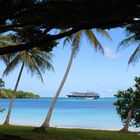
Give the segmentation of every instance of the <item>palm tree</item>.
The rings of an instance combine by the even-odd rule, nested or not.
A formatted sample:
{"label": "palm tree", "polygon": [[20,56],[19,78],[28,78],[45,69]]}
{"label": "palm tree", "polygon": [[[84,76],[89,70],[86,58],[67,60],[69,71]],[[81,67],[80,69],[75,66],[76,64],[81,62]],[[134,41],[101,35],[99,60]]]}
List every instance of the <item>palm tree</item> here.
{"label": "palm tree", "polygon": [[[3,46],[11,45],[13,42],[11,38],[12,37],[11,34],[10,34],[3,36],[4,35],[0,35],[0,47],[5,47]],[[11,54],[7,54],[9,55],[4,55],[0,56],[0,58],[6,65],[8,62],[10,61],[8,61],[11,56]],[[5,83],[2,79],[1,77],[0,80],[0,99],[1,97],[1,91],[4,87],[5,85]],[[0,107],[0,112],[2,112],[6,109],[1,108]]]}
{"label": "palm tree", "polygon": [[[65,72],[64,76],[56,93],[54,98],[48,111],[48,113],[46,117],[44,122],[43,123],[40,128],[35,128],[38,129],[44,130],[44,129],[49,127],[49,125],[51,117],[53,110],[54,107],[56,102],[63,87],[66,80],[72,64],[74,58],[76,53],[78,50],[80,46],[80,42],[82,38],[83,33],[87,38],[93,45],[96,51],[97,50],[98,50],[102,52],[102,53],[104,52],[103,49],[102,45],[100,43],[93,32],[93,30],[82,30],[84,31],[80,31],[73,35],[68,37],[64,40],[64,46],[66,42],[71,42],[72,44],[72,49],[68,65]],[[96,29],[96,31],[108,38],[111,39],[109,35],[106,31],[100,29]]]}
{"label": "palm tree", "polygon": [[123,47],[129,47],[135,44],[137,45],[136,48],[130,57],[128,62],[128,66],[130,64],[134,64],[136,61],[137,63],[140,57],[140,24],[133,24],[128,26],[127,25],[126,32],[127,38],[126,38],[120,42],[119,47],[118,45],[118,50]]}
{"label": "palm tree", "polygon": [[5,35],[0,35],[0,48],[2,45],[2,47],[12,44],[13,42],[11,38],[13,37],[11,36],[13,35],[9,34],[7,35],[3,36]]}
{"label": "palm tree", "polygon": [[53,67],[51,63],[52,61],[52,54],[41,51],[37,49],[33,49],[28,51],[23,51],[19,53],[14,54],[10,59],[10,63],[7,63],[7,66],[3,74],[3,75],[7,75],[20,63],[21,63],[21,67],[20,70],[16,83],[13,93],[13,96],[11,98],[9,107],[5,122],[4,121],[4,125],[9,125],[10,117],[12,109],[13,103],[15,97],[14,96],[18,86],[24,67],[26,67],[31,73],[32,74],[36,73],[43,83],[43,80],[42,73],[45,72],[46,69],[51,70],[53,70]]}
{"label": "palm tree", "polygon": [[[130,57],[128,63],[128,65],[133,64],[137,62],[138,62],[138,61],[140,57],[140,24],[138,23],[136,24],[132,24],[127,26],[126,30],[127,36],[127,38],[126,38],[120,42],[119,47],[118,45],[118,50],[123,47],[128,47],[132,45],[137,44],[137,45],[134,51]],[[132,99],[131,107],[132,105],[131,109],[129,109],[125,125],[124,126],[120,131],[123,132],[128,132],[128,129],[130,121],[132,115],[133,107],[133,102],[134,102]],[[136,81],[137,83],[137,78]]]}

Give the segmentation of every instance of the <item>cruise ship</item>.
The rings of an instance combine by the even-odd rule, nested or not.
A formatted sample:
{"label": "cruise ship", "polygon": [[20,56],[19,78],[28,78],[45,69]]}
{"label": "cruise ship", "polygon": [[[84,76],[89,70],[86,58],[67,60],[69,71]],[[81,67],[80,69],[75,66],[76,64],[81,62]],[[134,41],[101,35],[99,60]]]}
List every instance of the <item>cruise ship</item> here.
{"label": "cruise ship", "polygon": [[70,97],[68,98],[79,98],[82,99],[80,98],[85,99],[98,99],[100,97],[99,94],[98,94],[94,92],[72,92],[66,96]]}

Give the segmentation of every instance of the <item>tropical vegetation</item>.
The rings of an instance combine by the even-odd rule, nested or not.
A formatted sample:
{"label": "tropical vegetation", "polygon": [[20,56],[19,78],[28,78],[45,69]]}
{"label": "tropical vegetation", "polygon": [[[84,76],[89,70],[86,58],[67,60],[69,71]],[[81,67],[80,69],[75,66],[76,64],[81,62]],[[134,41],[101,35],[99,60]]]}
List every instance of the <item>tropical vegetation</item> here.
{"label": "tropical vegetation", "polygon": [[[67,68],[66,69],[64,76],[57,91],[53,100],[48,111],[48,113],[43,123],[39,129],[44,129],[49,127],[49,125],[52,113],[56,102],[63,87],[69,73],[70,69],[72,65],[73,60],[76,54],[80,47],[80,43],[83,35],[85,35],[90,42],[93,46],[96,51],[98,50],[102,52],[103,54],[104,52],[103,48],[101,44],[96,37],[93,31],[94,30],[84,30],[79,32],[78,32],[71,36],[66,37],[64,41],[64,45],[68,42],[69,44],[70,42],[72,46],[71,53]],[[97,30],[96,31],[105,37],[111,40],[111,38],[108,33],[105,30],[99,29]]]}
{"label": "tropical vegetation", "polygon": [[135,64],[137,61],[138,63],[138,61],[140,57],[140,23],[136,23],[138,24],[131,24],[126,27],[126,34],[127,38],[126,38],[120,42],[118,49],[128,47],[134,47],[135,49],[133,53],[132,54],[129,59],[128,64],[132,64],[130,63]]}
{"label": "tropical vegetation", "polygon": [[[45,47],[51,47],[56,45],[58,44],[54,41],[53,41],[46,44],[37,44],[35,45],[40,45],[40,49],[35,48],[30,50],[13,53],[6,55],[5,55],[1,57],[1,61],[2,59],[6,65],[6,68],[2,74],[6,76],[20,64],[21,64],[20,70],[18,75],[14,90],[11,99],[7,115],[4,124],[7,125],[9,124],[10,116],[12,110],[13,102],[15,97],[15,93],[17,90],[24,68],[27,68],[27,71],[31,73],[31,75],[35,74],[43,83],[43,80],[42,73],[45,73],[46,70],[54,70],[52,64],[52,54],[51,52],[47,53]],[[40,38],[40,39],[44,37],[44,31],[43,31],[38,28],[34,28],[31,26],[29,27],[27,27],[22,30],[21,28],[17,29],[18,32],[14,34],[10,35],[10,40],[6,41],[6,43],[11,43],[11,42],[17,45],[19,44],[23,44],[26,42],[30,43],[31,42],[35,42],[36,40]]]}
{"label": "tropical vegetation", "polygon": [[[0,0],[0,14],[1,18],[0,23],[0,33],[4,33],[0,38],[0,54],[5,54],[9,53],[12,54],[1,56],[0,58],[7,66],[3,74],[3,75],[7,75],[13,70],[20,64],[21,65],[18,77],[16,83],[15,87],[11,95],[8,90],[2,90],[1,95],[2,96],[8,95],[11,99],[6,119],[4,124],[8,125],[10,120],[10,116],[12,109],[14,98],[21,96],[26,96],[23,92],[22,95],[18,94],[17,90],[24,68],[26,67],[28,71],[35,74],[43,81],[42,73],[44,73],[46,69],[53,70],[52,64],[52,54],[50,53],[57,44],[56,40],[66,37],[64,45],[67,41],[71,43],[72,49],[70,59],[66,71],[50,107],[47,115],[41,127],[42,128],[48,128],[52,113],[57,99],[63,87],[69,73],[74,58],[79,49],[80,42],[83,34],[85,34],[88,39],[94,46],[95,50],[100,50],[103,54],[103,47],[94,34],[92,28],[99,28],[106,29],[115,27],[126,26],[127,24],[127,30],[133,35],[122,41],[120,45],[121,46],[128,44],[128,42],[138,42],[138,46],[132,55],[128,63],[132,63],[137,61],[140,57],[139,30],[139,24],[132,25],[131,23],[135,23],[140,20],[139,16],[139,1],[132,2],[132,0],[129,2],[126,0],[120,3],[117,1],[97,2],[81,1],[68,0],[61,5],[57,0],[31,0],[25,1],[21,0],[17,1],[8,1]],[[125,91],[119,91],[115,96],[119,99],[115,104],[117,107],[117,111],[121,118],[124,125],[123,131],[128,131],[128,126],[133,125],[139,128],[139,107],[140,109],[139,100],[139,78],[134,79],[136,82],[135,89],[131,88]],[[131,134],[127,137],[123,137],[121,133],[121,137],[114,132],[110,133],[109,137],[105,135],[100,133],[97,138],[90,134],[88,130],[86,135],[83,130],[77,130],[79,136],[72,130],[60,129],[58,130],[62,137],[58,137],[57,131],[54,129],[49,129],[47,134],[51,132],[51,137],[47,139],[53,138],[67,139],[67,135],[69,137],[68,139],[89,139],[122,139],[130,138]],[[10,129],[16,130],[18,133],[19,126],[17,130],[13,127],[3,127],[2,131],[4,130],[8,133],[9,128],[9,134],[15,132]],[[67,29],[62,33],[56,34],[53,30],[55,29]],[[103,30],[98,29],[97,31],[109,38],[110,38],[108,34]],[[12,35],[5,35],[8,31],[12,31]],[[5,87],[4,86],[4,82],[3,84],[1,80],[1,88]],[[38,138],[46,139],[46,135]],[[69,135],[66,131],[72,131]],[[99,8],[102,9],[103,13],[100,11],[99,13]],[[33,135],[29,135],[32,136],[28,139],[32,139]],[[55,137],[55,138],[52,137],[52,133]],[[117,11],[119,6],[119,12]],[[93,131],[96,133],[99,131]],[[3,111],[1,108],[0,112]],[[22,127],[23,131],[25,129]],[[114,138],[115,134],[117,136]],[[15,53],[11,53],[12,52],[17,52]],[[61,130],[63,131],[61,134]],[[133,136],[137,139],[137,137]]]}
{"label": "tropical vegetation", "polygon": [[[43,32],[44,32],[43,37],[35,38],[35,41],[21,43],[17,45],[9,45],[4,48],[0,48],[0,54],[5,54],[19,51],[28,50],[34,48],[40,48],[44,44],[48,44],[49,42],[58,40],[67,36],[75,33],[84,29],[92,29],[96,28],[109,29],[119,27],[124,27],[130,24],[135,23],[139,23],[140,19],[139,13],[140,9],[140,4],[139,0],[122,0],[124,1],[116,0],[111,0],[113,1],[107,0],[94,1],[88,0],[26,0],[28,1],[22,0],[8,0],[8,4],[6,0],[1,0],[0,3],[0,33],[6,34],[6,32],[14,32],[13,34],[17,33],[19,29],[24,29],[28,27],[33,27],[33,32],[31,29],[30,35],[33,36],[35,35],[34,29],[38,29]],[[55,29],[71,29],[63,34],[56,34]],[[48,47],[47,45],[46,48],[47,52],[50,52],[55,46]]]}
{"label": "tropical vegetation", "polygon": [[[16,99],[17,98],[39,98],[39,95],[29,92],[27,92],[19,90],[20,91],[16,91],[14,95]],[[13,94],[13,90],[9,89],[3,89],[0,94],[0,97],[6,99],[12,98]]]}
{"label": "tropical vegetation", "polygon": [[124,132],[128,132],[129,125],[130,126],[140,127],[140,78],[138,77],[136,77],[135,80],[134,90],[133,88],[129,88],[126,90],[122,91],[118,91],[116,95],[115,93],[115,98],[116,96],[117,100],[114,104],[116,107],[117,112],[119,115],[121,119],[123,124],[124,124],[124,126],[120,131]]}
{"label": "tropical vegetation", "polygon": [[3,89],[5,87],[5,83],[1,77],[0,80],[0,93],[2,88]]}
{"label": "tropical vegetation", "polygon": [[6,125],[10,124],[9,123],[11,111],[12,111],[13,101],[15,97],[15,93],[17,89],[24,67],[28,68],[26,69],[32,73],[30,74],[35,74],[41,79],[42,83],[43,81],[42,73],[45,72],[46,69],[51,70],[53,70],[52,61],[51,59],[52,55],[51,53],[47,53],[39,50],[37,49],[31,49],[33,50],[24,51],[17,53],[10,58],[11,59],[9,63],[4,71],[3,75],[7,75],[20,63],[21,63],[21,67],[19,73],[14,90],[13,91],[13,97],[12,95],[11,99],[7,115],[6,119],[4,123]]}

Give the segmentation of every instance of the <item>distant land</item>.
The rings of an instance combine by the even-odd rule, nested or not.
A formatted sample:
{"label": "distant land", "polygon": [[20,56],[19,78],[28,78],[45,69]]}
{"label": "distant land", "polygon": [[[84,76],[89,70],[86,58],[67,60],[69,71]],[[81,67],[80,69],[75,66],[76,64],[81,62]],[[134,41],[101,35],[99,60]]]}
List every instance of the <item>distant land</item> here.
{"label": "distant land", "polygon": [[[40,98],[40,96],[36,94],[29,92],[22,91],[18,90],[20,91],[16,91],[15,95],[14,93],[15,98],[32,98],[30,99],[36,98]],[[1,90],[0,91],[0,98],[3,98],[7,99],[12,97],[13,95],[13,90],[9,89],[3,89]]]}

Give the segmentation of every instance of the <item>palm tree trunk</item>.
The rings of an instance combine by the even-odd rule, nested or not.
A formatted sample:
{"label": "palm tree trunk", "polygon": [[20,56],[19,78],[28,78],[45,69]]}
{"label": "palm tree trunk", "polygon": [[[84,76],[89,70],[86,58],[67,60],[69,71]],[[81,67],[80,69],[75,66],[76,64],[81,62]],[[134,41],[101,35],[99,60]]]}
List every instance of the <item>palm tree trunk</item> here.
{"label": "palm tree trunk", "polygon": [[44,122],[43,123],[40,128],[43,128],[44,129],[49,127],[49,124],[50,120],[53,110],[54,107],[58,97],[61,91],[66,80],[71,67],[73,60],[76,48],[76,46],[72,48],[72,50],[70,58],[66,71],[62,80],[58,89],[52,102],[47,115]]}
{"label": "palm tree trunk", "polygon": [[121,132],[128,132],[129,124],[131,119],[133,108],[134,103],[135,99],[135,94],[134,94],[131,102],[130,109],[129,109],[127,117],[126,122],[124,126],[120,131]]}
{"label": "palm tree trunk", "polygon": [[14,96],[18,86],[21,76],[21,75],[23,71],[24,66],[24,62],[23,62],[18,76],[16,84],[14,89],[13,94],[10,100],[10,103],[7,115],[5,120],[4,125],[9,125],[10,117],[13,105],[13,102],[15,97]]}
{"label": "palm tree trunk", "polygon": [[128,132],[129,124],[131,119],[132,113],[132,109],[130,109],[128,113],[128,114],[125,125],[124,126],[120,131],[121,132]]}

